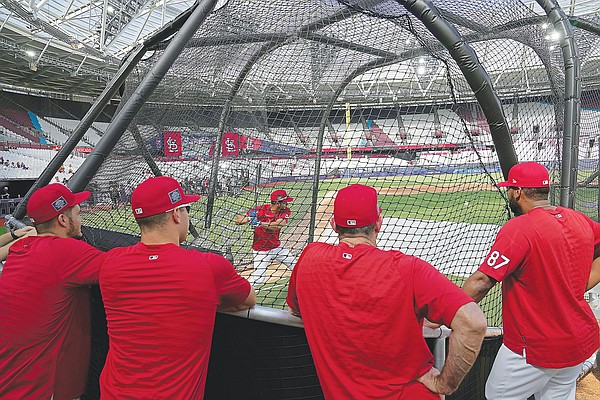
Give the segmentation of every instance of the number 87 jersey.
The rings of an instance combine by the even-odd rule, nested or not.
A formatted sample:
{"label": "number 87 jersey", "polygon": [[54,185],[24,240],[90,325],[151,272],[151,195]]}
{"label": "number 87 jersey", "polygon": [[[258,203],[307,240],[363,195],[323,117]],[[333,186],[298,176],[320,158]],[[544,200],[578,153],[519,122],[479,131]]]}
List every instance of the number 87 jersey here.
{"label": "number 87 jersey", "polygon": [[[598,254],[595,250],[600,242],[600,225],[581,213],[561,207],[532,209],[525,214],[510,220],[501,228],[491,249],[479,267],[480,271],[496,281],[502,281],[503,307],[504,344],[515,353],[522,354],[523,349],[527,348],[527,362],[544,368],[560,368],[577,363],[597,342],[598,327],[592,312],[583,297],[590,274],[592,261]],[[578,349],[573,332],[579,332],[584,337]],[[541,332],[541,328],[548,325],[550,320],[552,324],[551,332]],[[560,345],[569,351],[561,350]]]}

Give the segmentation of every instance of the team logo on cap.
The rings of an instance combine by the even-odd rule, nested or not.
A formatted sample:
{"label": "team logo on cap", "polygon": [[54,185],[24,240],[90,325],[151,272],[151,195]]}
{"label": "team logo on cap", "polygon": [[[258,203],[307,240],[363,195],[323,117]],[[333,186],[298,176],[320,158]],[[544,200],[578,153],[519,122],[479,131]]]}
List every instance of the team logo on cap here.
{"label": "team logo on cap", "polygon": [[52,206],[57,212],[64,208],[68,204],[66,200],[61,196],[53,202],[52,201]]}
{"label": "team logo on cap", "polygon": [[135,214],[140,215],[138,214],[143,214],[143,212],[142,208],[137,208],[134,210]]}
{"label": "team logo on cap", "polygon": [[180,192],[176,189],[168,193],[168,195],[172,204],[174,204],[182,200],[182,197]]}
{"label": "team logo on cap", "polygon": [[346,223],[347,221],[347,225],[351,226],[355,226],[357,224],[356,220],[347,220]]}
{"label": "team logo on cap", "polygon": [[544,180],[543,179],[542,184],[547,185],[549,184],[549,181],[548,180]]}

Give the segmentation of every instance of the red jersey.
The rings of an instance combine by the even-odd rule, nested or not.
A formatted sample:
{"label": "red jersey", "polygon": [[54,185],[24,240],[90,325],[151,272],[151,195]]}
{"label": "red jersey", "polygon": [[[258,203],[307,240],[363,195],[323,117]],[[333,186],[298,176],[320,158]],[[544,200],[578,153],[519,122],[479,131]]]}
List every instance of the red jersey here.
{"label": "red jersey", "polygon": [[99,267],[106,254],[79,240],[62,238],[54,236],[31,236],[23,239],[12,245],[0,279],[0,399],[49,399],[54,392],[55,398],[75,398],[83,393],[87,379],[82,373],[88,367],[90,340],[89,300],[87,289],[81,287],[98,282]]}
{"label": "red jersey", "polygon": [[150,245],[139,243],[134,246],[112,249],[100,271],[100,285],[106,312],[110,344],[106,363],[100,377],[101,399],[202,399],[204,391],[217,305],[221,303],[238,305],[244,302],[250,292],[250,284],[237,274],[231,264],[224,258],[215,254],[184,249],[174,244]]}
{"label": "red jersey", "polygon": [[[265,251],[280,247],[279,230],[269,230],[259,226],[254,229],[253,250],[258,251]],[[272,222],[282,218],[287,222],[289,219],[291,213],[289,208],[286,208],[275,213],[271,211],[271,204],[264,204],[250,211],[245,215],[249,216],[252,211],[257,211],[257,216],[260,222]]]}
{"label": "red jersey", "polygon": [[502,281],[504,345],[517,354],[525,354],[528,363],[545,368],[562,368],[576,365],[584,361],[596,351],[600,345],[598,334],[598,324],[590,307],[583,297],[590,274],[595,247],[600,241],[600,224],[594,222],[584,215],[567,208],[557,206],[555,210],[538,208],[509,221],[501,228],[489,253],[479,270],[497,281]]}
{"label": "red jersey", "polygon": [[423,318],[450,325],[458,309],[472,300],[454,284],[423,260],[395,251],[385,251],[363,244],[352,247],[344,243],[333,245],[315,242],[306,247],[293,270],[289,285],[287,302],[291,309],[301,313],[308,341],[325,398],[330,399],[440,399],[423,385],[415,381],[433,366],[433,357],[423,337],[422,328]]}

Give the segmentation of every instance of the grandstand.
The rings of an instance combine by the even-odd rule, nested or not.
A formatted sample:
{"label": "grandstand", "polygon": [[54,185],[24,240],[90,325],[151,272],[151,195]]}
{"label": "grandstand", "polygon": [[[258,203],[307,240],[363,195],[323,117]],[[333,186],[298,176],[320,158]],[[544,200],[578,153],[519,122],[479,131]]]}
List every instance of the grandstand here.
{"label": "grandstand", "polygon": [[[243,277],[252,273],[251,231],[232,224],[233,218],[267,199],[273,188],[284,188],[295,199],[289,224],[282,232],[283,243],[297,254],[311,241],[336,241],[328,223],[336,190],[353,182],[373,185],[380,194],[385,222],[379,246],[422,257],[458,283],[478,267],[500,226],[510,218],[506,196],[496,185],[516,161],[539,161],[552,172],[552,203],[570,206],[597,220],[600,215],[600,138],[600,79],[597,71],[600,16],[596,6],[585,0],[557,1],[567,16],[560,19],[560,7],[548,15],[538,1],[417,1],[422,6],[432,3],[443,16],[433,23],[401,1],[310,0],[305,2],[207,1],[216,7],[196,28],[179,52],[172,50],[200,6],[189,1],[165,2],[105,1],[113,7],[128,6],[127,19],[110,18],[99,2],[49,0],[33,11],[36,2],[10,0],[0,12],[0,58],[7,66],[0,73],[0,187],[26,181],[32,189],[56,181],[78,190],[90,190],[93,196],[83,207],[86,239],[103,250],[137,241],[140,236],[128,206],[131,189],[148,177],[160,174],[176,177],[187,190],[203,195],[190,214],[195,231],[185,245],[226,255]],[[265,285],[257,288],[261,307],[243,316],[219,315],[206,398],[292,399],[322,397],[300,322],[288,314],[284,300],[290,271],[273,262]],[[483,383],[498,348],[502,322],[498,292],[481,302],[491,328],[478,364],[457,393],[448,399],[483,399]],[[98,398],[97,379],[107,347],[100,307],[96,310],[94,360],[86,399]],[[255,366],[255,373],[234,386],[218,373],[229,368],[229,364]],[[97,20],[98,32],[89,34],[89,27],[71,16],[76,7],[84,8]],[[429,332],[429,342],[441,363],[447,330]],[[457,36],[453,42],[434,33],[447,23]],[[572,36],[553,38],[554,32],[563,32],[563,21],[571,21]],[[25,222],[24,203],[6,210]],[[576,46],[580,55],[566,61],[561,50]],[[579,67],[579,76],[572,77],[570,65]],[[21,38],[30,38],[30,56]],[[459,58],[453,47],[464,52]]]}

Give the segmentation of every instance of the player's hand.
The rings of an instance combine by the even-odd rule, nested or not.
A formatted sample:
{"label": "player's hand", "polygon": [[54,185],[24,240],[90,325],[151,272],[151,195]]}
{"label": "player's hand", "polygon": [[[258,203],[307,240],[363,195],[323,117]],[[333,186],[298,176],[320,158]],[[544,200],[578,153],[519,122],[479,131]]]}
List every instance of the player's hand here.
{"label": "player's hand", "polygon": [[441,327],[442,325],[438,323],[432,322],[425,318],[423,322],[423,326],[427,327],[431,329],[437,329]]}
{"label": "player's hand", "polygon": [[18,229],[14,231],[14,234],[19,238],[30,236],[36,236],[37,232],[35,228],[31,226],[25,226],[25,227]]}
{"label": "player's hand", "polygon": [[431,391],[435,393],[441,393],[438,387],[440,371],[433,367],[429,371],[417,379],[420,382],[425,386]]}

